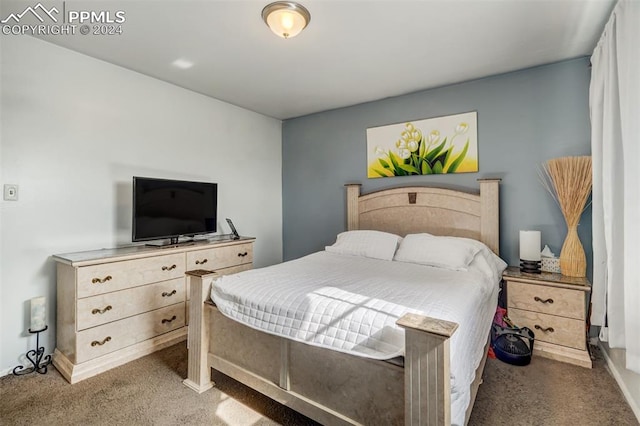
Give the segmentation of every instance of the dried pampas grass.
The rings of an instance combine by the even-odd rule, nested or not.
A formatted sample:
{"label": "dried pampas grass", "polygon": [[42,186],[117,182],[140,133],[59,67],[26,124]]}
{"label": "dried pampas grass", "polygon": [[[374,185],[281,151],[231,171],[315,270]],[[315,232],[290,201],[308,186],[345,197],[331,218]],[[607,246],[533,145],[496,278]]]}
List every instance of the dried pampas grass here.
{"label": "dried pampas grass", "polygon": [[540,178],[544,186],[559,206],[567,224],[568,234],[563,245],[560,257],[560,265],[562,274],[570,276],[581,277],[586,276],[586,256],[577,234],[577,226],[581,215],[584,210],[592,188],[592,162],[590,156],[578,156],[574,157],[563,157],[548,160],[539,172]]}

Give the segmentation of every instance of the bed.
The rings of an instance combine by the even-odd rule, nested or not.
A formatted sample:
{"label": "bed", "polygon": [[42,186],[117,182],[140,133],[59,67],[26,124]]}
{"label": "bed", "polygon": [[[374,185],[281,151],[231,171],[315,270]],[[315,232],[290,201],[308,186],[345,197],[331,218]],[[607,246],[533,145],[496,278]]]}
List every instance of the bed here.
{"label": "bed", "polygon": [[[465,424],[468,420],[484,367],[488,331],[497,299],[497,284],[482,286],[485,303],[478,307],[475,319],[464,316],[474,305],[461,303],[470,299],[474,286],[471,272],[459,272],[455,277],[461,293],[449,295],[449,303],[432,303],[425,297],[428,307],[411,305],[421,297],[405,290],[390,299],[378,296],[387,291],[389,276],[402,276],[409,289],[424,275],[434,276],[445,283],[440,287],[452,287],[446,275],[429,266],[366,258],[352,258],[326,250],[292,262],[221,278],[213,271],[189,271],[190,307],[188,376],[184,384],[200,393],[212,388],[211,369],[215,369],[323,424]],[[496,254],[499,247],[499,179],[482,179],[479,194],[441,188],[419,187],[398,188],[360,195],[360,185],[347,185],[347,231],[369,230],[406,236],[401,245],[417,235],[451,236],[480,241]],[[360,305],[372,304],[378,324],[370,339],[339,338],[332,327],[322,335],[316,325],[296,332],[277,313],[287,309],[280,307],[251,316],[259,302],[250,300],[241,302],[242,294],[259,295],[262,287],[263,302],[269,306],[268,294],[277,295],[274,299],[291,299],[294,313],[303,304],[327,309],[335,299],[352,305],[353,309],[337,308],[339,315],[325,325],[347,318],[360,317]],[[300,291],[310,291],[314,298],[295,293],[296,287],[276,289],[286,275],[299,282]],[[348,281],[345,287],[334,288],[326,283],[338,278]],[[314,274],[326,280],[314,284]],[[481,328],[470,330],[469,325],[477,322]],[[273,326],[269,330],[261,328],[260,322]],[[211,293],[219,305],[212,304]],[[274,283],[274,287],[265,287],[267,282]],[[383,298],[386,304],[376,305]],[[474,344],[467,344],[473,335]],[[500,274],[493,273],[494,282]]]}

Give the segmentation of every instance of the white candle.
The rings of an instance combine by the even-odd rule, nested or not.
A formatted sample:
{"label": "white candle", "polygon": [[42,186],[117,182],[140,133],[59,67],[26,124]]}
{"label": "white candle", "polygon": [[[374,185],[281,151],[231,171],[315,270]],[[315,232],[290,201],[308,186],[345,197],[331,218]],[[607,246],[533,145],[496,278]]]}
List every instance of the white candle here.
{"label": "white candle", "polygon": [[31,325],[30,329],[33,331],[43,330],[46,326],[45,319],[45,314],[46,298],[44,296],[40,297],[32,298],[30,302],[31,304]]}
{"label": "white candle", "polygon": [[520,260],[537,261],[541,261],[541,253],[540,249],[541,245],[541,231],[520,230]]}

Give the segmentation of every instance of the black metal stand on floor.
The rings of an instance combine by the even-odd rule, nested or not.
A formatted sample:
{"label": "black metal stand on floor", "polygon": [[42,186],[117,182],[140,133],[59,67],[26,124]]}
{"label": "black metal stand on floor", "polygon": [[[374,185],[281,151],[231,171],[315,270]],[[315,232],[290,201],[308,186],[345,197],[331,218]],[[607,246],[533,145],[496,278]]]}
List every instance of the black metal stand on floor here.
{"label": "black metal stand on floor", "polygon": [[36,334],[36,349],[28,351],[26,355],[27,359],[33,364],[33,367],[28,367],[26,368],[21,365],[14,368],[12,373],[15,375],[23,375],[31,373],[35,371],[41,374],[47,374],[47,367],[51,362],[51,355],[44,356],[44,363],[42,363],[44,354],[44,347],[39,347],[39,334],[49,328],[46,325],[44,329],[33,331],[29,329],[30,334]]}

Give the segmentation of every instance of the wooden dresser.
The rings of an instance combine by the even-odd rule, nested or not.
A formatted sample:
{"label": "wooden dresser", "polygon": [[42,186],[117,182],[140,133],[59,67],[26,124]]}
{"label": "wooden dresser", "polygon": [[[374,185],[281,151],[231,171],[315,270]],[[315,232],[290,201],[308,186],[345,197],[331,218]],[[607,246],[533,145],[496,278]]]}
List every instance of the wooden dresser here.
{"label": "wooden dresser", "polygon": [[54,352],[53,364],[70,383],[75,383],[185,339],[187,335],[189,292],[186,286],[185,271],[200,269],[213,270],[221,275],[252,269],[254,238],[209,242],[199,242],[191,245],[162,248],[139,246],[55,255],[57,265],[57,346]]}
{"label": "wooden dresser", "polygon": [[506,284],[508,317],[519,327],[528,327],[535,333],[534,354],[590,368],[592,364],[587,345],[587,300],[592,287],[586,278],[567,277],[560,274],[543,272],[539,274],[522,273],[518,267],[510,267],[502,274]]}

